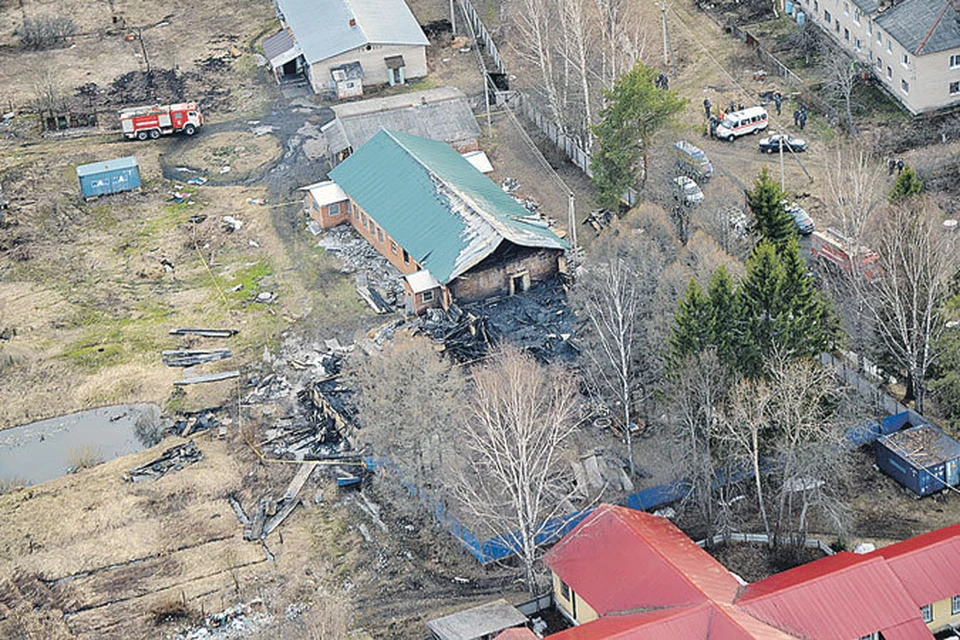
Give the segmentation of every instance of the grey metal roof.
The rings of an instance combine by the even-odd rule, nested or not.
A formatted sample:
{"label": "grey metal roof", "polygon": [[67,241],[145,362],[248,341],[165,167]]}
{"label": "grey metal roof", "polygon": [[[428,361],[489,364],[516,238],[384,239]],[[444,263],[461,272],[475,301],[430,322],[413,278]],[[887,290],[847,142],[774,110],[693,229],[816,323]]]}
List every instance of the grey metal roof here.
{"label": "grey metal roof", "polygon": [[879,5],[877,0],[853,0],[853,2],[865,15],[869,16],[874,14],[878,11]]}
{"label": "grey metal roof", "polygon": [[906,0],[883,12],[874,21],[903,47],[916,55],[930,54],[960,47],[960,26],[958,26],[958,15],[951,5],[950,0]]}
{"label": "grey metal roof", "polygon": [[[415,18],[404,0],[278,0],[279,8],[285,22],[290,28],[296,41],[304,53],[308,63],[315,63],[367,44],[428,45],[428,41]],[[355,20],[355,26],[350,25],[350,20]]]}
{"label": "grey metal roof", "polygon": [[509,604],[503,598],[495,601],[427,622],[428,628],[442,640],[473,640],[495,634],[505,629],[525,624],[528,620],[519,610]]}
{"label": "grey metal roof", "polygon": [[357,149],[383,128],[449,143],[463,142],[479,138],[481,132],[466,95],[458,89],[451,87],[440,87],[432,89],[337,105],[333,107],[337,119],[324,131],[331,153],[337,153],[349,148]]}
{"label": "grey metal roof", "polygon": [[281,55],[294,48],[295,44],[293,38],[287,29],[282,29],[281,31],[263,40],[262,45],[265,56],[269,61]]}

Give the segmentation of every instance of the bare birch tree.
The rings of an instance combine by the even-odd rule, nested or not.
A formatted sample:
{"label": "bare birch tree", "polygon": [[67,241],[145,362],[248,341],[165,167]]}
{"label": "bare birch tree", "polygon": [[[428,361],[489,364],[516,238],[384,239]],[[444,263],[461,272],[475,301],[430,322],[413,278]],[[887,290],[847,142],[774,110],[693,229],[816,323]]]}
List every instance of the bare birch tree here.
{"label": "bare birch tree", "polygon": [[564,121],[559,87],[557,83],[554,57],[557,35],[553,28],[555,21],[555,6],[552,0],[519,0],[516,9],[516,26],[519,32],[518,47],[521,54],[528,62],[532,62],[540,73],[540,87],[546,98],[554,122],[562,128]]}
{"label": "bare birch tree", "polygon": [[[832,217],[830,224],[842,234],[854,248],[868,245],[868,232],[875,215],[885,202],[886,183],[881,163],[858,142],[839,142],[827,156],[826,169],[826,196]],[[866,353],[870,324],[867,316],[865,297],[867,292],[862,262],[852,259],[849,274],[824,271],[824,280],[847,325],[848,333],[852,336],[858,370],[863,370],[863,357]]]}
{"label": "bare birch tree", "polygon": [[655,357],[659,349],[646,338],[658,281],[664,265],[660,254],[647,240],[642,247],[635,246],[636,238],[622,235],[617,237],[609,236],[594,250],[574,291],[573,302],[585,324],[584,337],[588,379],[602,395],[616,404],[623,422],[626,440],[629,471],[632,477],[635,470],[632,425],[638,422],[634,404],[637,397],[644,397],[651,392],[652,380],[644,374],[650,371],[650,358]]}
{"label": "bare birch tree", "polygon": [[878,336],[885,350],[906,376],[906,402],[914,401],[917,412],[923,412],[926,387],[926,377],[937,358],[936,344],[946,325],[941,309],[950,291],[950,284],[957,272],[959,261],[955,234],[946,232],[939,223],[938,212],[930,202],[921,196],[908,199],[891,207],[882,227],[876,248],[880,257],[878,262],[881,272],[872,282],[872,292],[866,298],[871,313],[875,316]]}
{"label": "bare birch tree", "polygon": [[464,512],[488,533],[498,535],[522,560],[527,588],[536,593],[534,566],[540,555],[538,538],[544,531],[545,522],[572,509],[570,498],[575,490],[570,463],[574,454],[572,441],[577,428],[574,416],[578,403],[575,383],[569,374],[558,366],[540,366],[531,356],[513,347],[498,348],[483,366],[474,371],[470,402],[458,426],[458,461],[454,491]]}
{"label": "bare birch tree", "polygon": [[862,73],[859,62],[835,48],[832,44],[823,44],[827,48],[820,58],[825,61],[823,70],[826,78],[825,87],[828,98],[842,109],[842,118],[846,132],[852,135],[858,133],[853,117],[853,92],[861,81]]}

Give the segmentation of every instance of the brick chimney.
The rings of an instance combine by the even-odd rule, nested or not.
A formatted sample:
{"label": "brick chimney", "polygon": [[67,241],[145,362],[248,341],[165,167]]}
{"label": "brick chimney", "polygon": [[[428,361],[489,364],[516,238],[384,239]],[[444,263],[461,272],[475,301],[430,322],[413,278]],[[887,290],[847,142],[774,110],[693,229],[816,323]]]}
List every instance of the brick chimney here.
{"label": "brick chimney", "polygon": [[[350,18],[349,22],[349,26],[352,27],[356,27],[357,23],[355,18]],[[950,1],[956,2],[959,0],[952,0]]]}

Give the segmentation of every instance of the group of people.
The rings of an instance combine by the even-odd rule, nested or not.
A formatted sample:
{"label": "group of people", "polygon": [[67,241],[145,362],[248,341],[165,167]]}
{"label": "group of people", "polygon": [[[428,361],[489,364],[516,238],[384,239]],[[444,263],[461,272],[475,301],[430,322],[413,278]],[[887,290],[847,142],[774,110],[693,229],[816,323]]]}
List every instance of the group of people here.
{"label": "group of people", "polygon": [[[715,135],[716,127],[723,120],[725,113],[722,108],[718,108],[716,115],[711,114],[713,106],[709,98],[704,98],[703,103],[705,117],[709,123],[711,136]],[[807,119],[807,105],[801,102],[800,107],[793,112],[794,124],[802,131],[805,127]],[[782,114],[783,96],[781,92],[778,91],[773,93],[773,100],[776,110],[778,116]],[[729,112],[744,110],[743,104],[730,99],[729,108]]]}

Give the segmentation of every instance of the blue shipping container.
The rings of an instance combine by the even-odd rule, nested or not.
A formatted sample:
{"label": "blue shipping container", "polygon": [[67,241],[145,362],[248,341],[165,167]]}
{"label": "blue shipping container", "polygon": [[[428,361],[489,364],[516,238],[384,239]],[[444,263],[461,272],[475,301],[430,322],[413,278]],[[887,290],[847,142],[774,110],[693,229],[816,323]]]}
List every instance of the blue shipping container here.
{"label": "blue shipping container", "polygon": [[960,484],[960,445],[936,426],[927,424],[914,427],[878,438],[876,446],[876,463],[883,471],[920,496],[931,494]]}
{"label": "blue shipping container", "polygon": [[137,189],[141,186],[141,181],[136,158],[131,156],[107,161],[81,165],[76,168],[76,172],[79,179],[82,193],[85,199]]}

